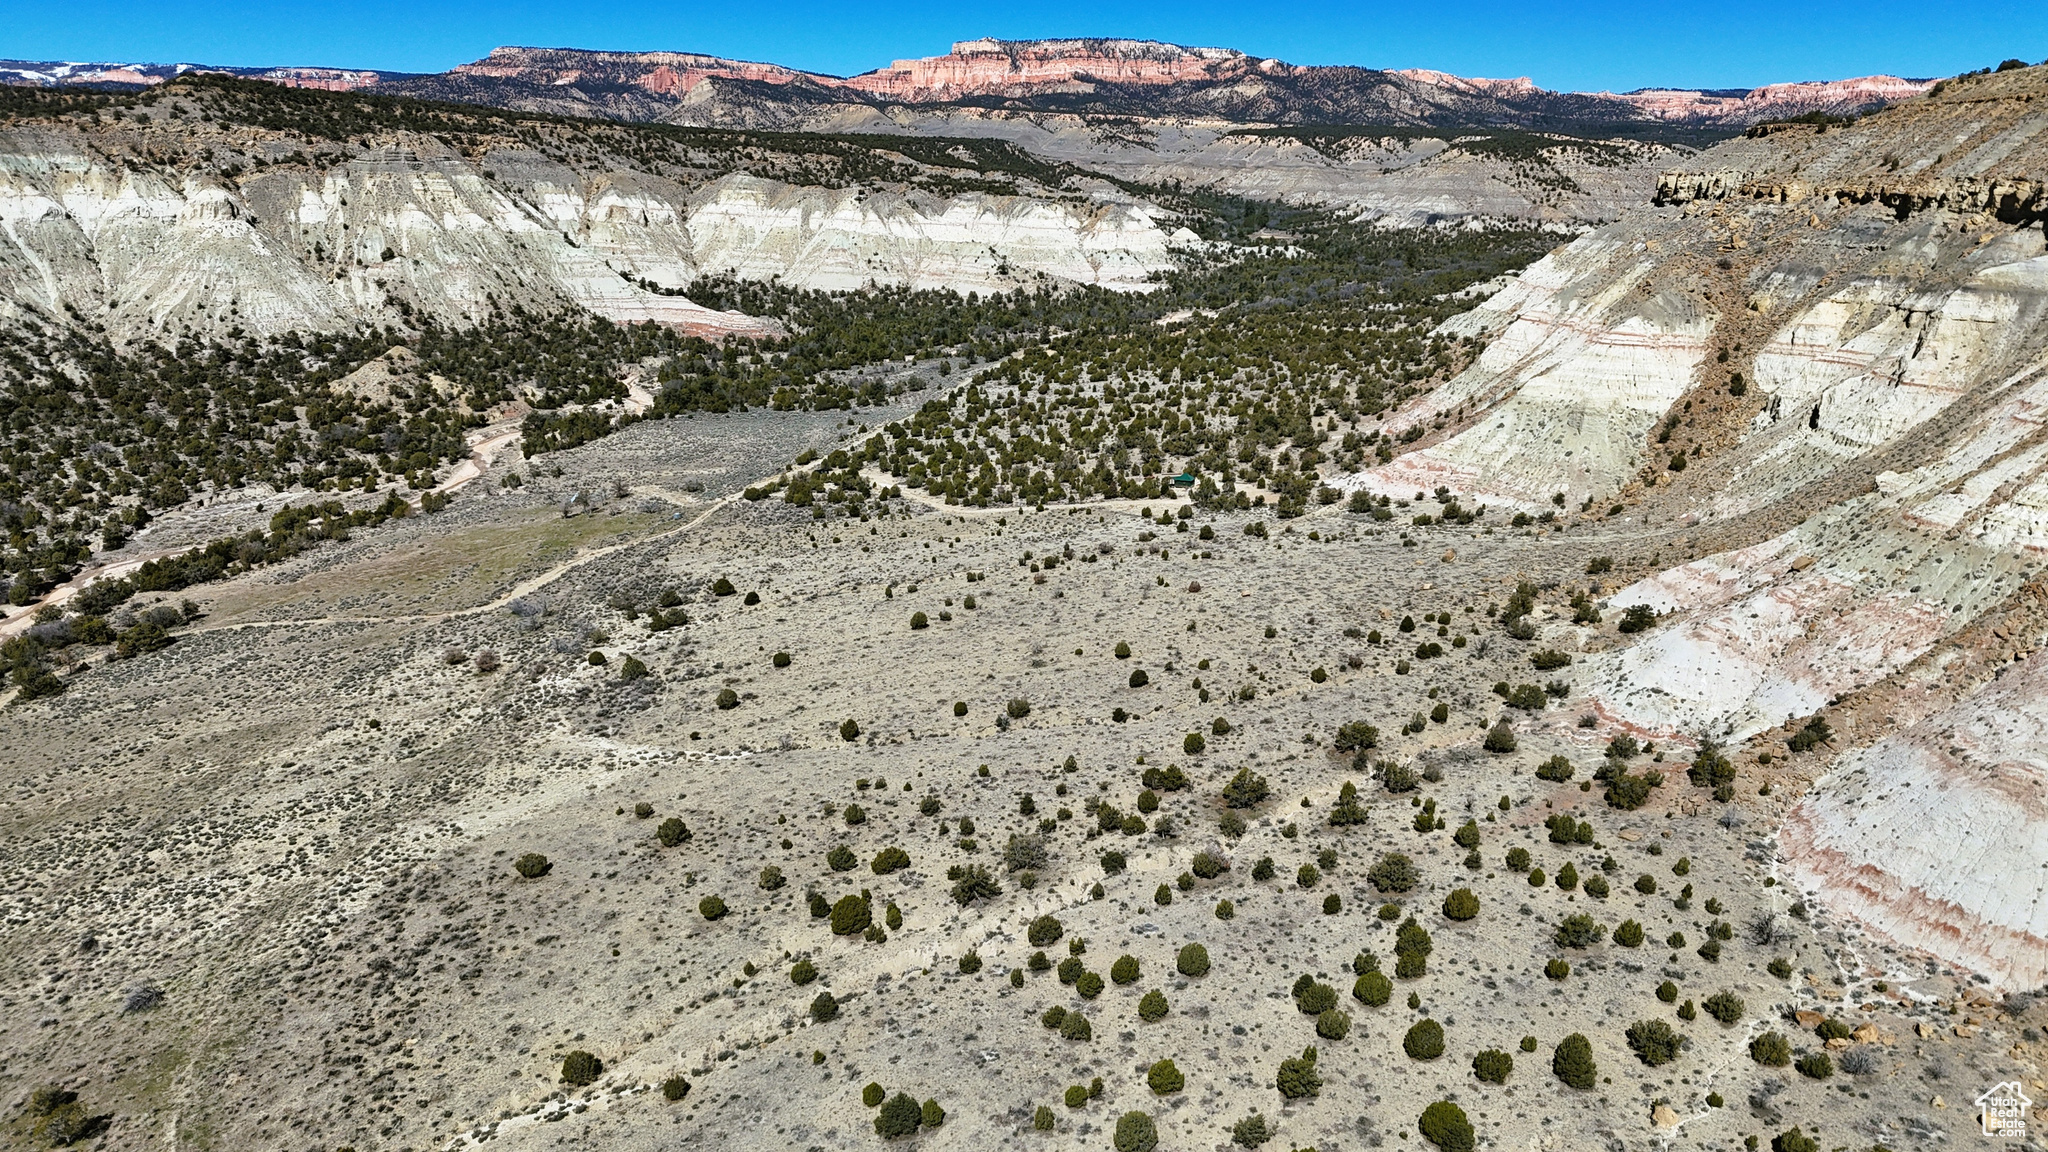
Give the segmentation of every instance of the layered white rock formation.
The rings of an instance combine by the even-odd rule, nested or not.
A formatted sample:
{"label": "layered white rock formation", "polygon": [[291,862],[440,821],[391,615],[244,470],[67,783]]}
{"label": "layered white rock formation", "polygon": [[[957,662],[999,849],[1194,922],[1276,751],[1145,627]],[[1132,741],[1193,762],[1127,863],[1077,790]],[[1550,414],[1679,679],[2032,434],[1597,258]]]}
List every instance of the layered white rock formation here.
{"label": "layered white rock formation", "polygon": [[1844,758],[1779,830],[1780,845],[1791,881],[1899,943],[1929,952],[1988,976],[1999,988],[2029,990],[2048,983],[2048,655],[2037,655],[2015,666],[1976,696]]}
{"label": "layered white rock formation", "polygon": [[709,335],[772,333],[774,324],[699,306],[640,286],[681,287],[701,272],[723,271],[823,288],[852,288],[868,282],[986,291],[1077,282],[1138,291],[1177,260],[1169,248],[1196,238],[1162,228],[1149,207],[1123,199],[1083,203],[982,195],[806,188],[735,176],[695,189],[632,170],[586,176],[536,154],[502,148],[475,164],[428,137],[403,137],[330,166],[277,165],[236,177],[111,163],[79,137],[58,130],[0,133],[0,313],[76,314],[122,337],[183,330],[271,333],[398,322],[408,308],[454,323],[474,322],[498,307],[576,305],[619,322],[650,320]]}
{"label": "layered white rock formation", "polygon": [[1386,423],[1390,433],[1455,419],[1460,411],[1485,412],[1477,422],[1445,440],[1353,477],[1350,486],[1401,498],[1442,485],[1494,506],[1550,508],[1552,496],[1561,492],[1574,507],[1586,497],[1605,498],[1643,462],[1648,431],[1688,386],[1703,353],[1712,318],[1683,298],[1642,301],[1637,288],[1654,263],[1640,245],[1598,232],[1546,257],[1516,277],[1499,294],[1450,325],[1459,334],[1487,332],[1493,340],[1474,364],[1445,386],[1418,398]]}

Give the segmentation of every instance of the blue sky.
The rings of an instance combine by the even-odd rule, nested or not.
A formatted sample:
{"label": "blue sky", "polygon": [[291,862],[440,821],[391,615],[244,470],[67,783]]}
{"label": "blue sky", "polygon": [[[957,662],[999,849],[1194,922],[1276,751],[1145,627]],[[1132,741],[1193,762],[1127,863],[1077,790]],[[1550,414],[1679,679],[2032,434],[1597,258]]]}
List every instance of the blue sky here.
{"label": "blue sky", "polygon": [[2048,16],[2041,5],[2005,2],[1913,6],[1841,0],[1626,3],[1546,0],[1389,3],[1050,0],[1029,4],[967,4],[896,0],[884,4],[793,0],[741,4],[447,0],[0,0],[0,57],[31,59],[190,61],[235,65],[325,64],[433,72],[473,59],[499,44],[692,50],[851,75],[902,57],[943,53],[955,39],[1112,35],[1231,47],[1301,63],[1435,68],[1477,77],[1528,75],[1547,88],[1623,90],[1646,86],[1733,87],[1884,72],[1913,76],[1941,76],[2015,57],[2037,62],[2048,56]]}

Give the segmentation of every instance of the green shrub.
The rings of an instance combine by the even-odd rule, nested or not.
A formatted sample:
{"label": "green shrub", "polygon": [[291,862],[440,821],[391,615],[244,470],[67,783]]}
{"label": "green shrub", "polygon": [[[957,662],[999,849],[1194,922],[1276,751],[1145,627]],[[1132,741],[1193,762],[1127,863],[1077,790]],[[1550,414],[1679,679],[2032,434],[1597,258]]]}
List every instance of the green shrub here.
{"label": "green shrub", "polygon": [[1255,864],[1252,871],[1253,881],[1264,882],[1272,879],[1276,871],[1273,859],[1269,856],[1260,858]]}
{"label": "green shrub", "polygon": [[1168,1001],[1161,991],[1155,989],[1147,992],[1140,1000],[1138,1007],[1138,1013],[1141,1019],[1147,1022],[1155,1022],[1165,1016],[1169,1010]]}
{"label": "green shrub", "polygon": [[1509,850],[1505,855],[1504,864],[1509,871],[1519,873],[1528,871],[1531,866],[1531,856],[1527,849],[1517,847]]}
{"label": "green shrub", "polygon": [[1194,875],[1205,880],[1215,879],[1228,869],[1227,861],[1207,851],[1196,852],[1191,864],[1191,869]]}
{"label": "green shrub", "polygon": [[1503,754],[1514,752],[1518,745],[1513,730],[1504,717],[1489,729],[1483,741],[1483,748],[1490,753]]}
{"label": "green shrub", "polygon": [[950,869],[948,875],[954,882],[950,892],[953,899],[963,907],[978,899],[991,899],[1001,894],[1002,890],[986,866],[976,865],[957,866],[957,874]]}
{"label": "green shrub", "polygon": [[1780,979],[1787,979],[1792,975],[1794,970],[1789,960],[1783,957],[1776,957],[1768,963],[1767,968],[1771,975]]}
{"label": "green shrub", "polygon": [[830,924],[833,934],[843,936],[861,933],[871,926],[872,916],[869,900],[860,895],[851,893],[835,903],[830,914]]}
{"label": "green shrub", "polygon": [[1641,1020],[1630,1025],[1625,1034],[1630,1048],[1646,1066],[1656,1067],[1677,1058],[1683,1038],[1663,1020]]}
{"label": "green shrub", "polygon": [[564,1057],[560,1072],[560,1078],[563,1083],[580,1087],[594,1083],[602,1074],[604,1066],[602,1060],[593,1054],[582,1050],[573,1050]]}
{"label": "green shrub", "polygon": [[1483,1082],[1503,1084],[1512,1072],[1513,1060],[1509,1053],[1489,1048],[1475,1055],[1472,1065],[1476,1078]]}
{"label": "green shrub", "polygon": [[1021,720],[1029,716],[1032,706],[1028,700],[1021,698],[1013,698],[1006,703],[1005,712],[1008,718],[1012,720]]}
{"label": "green shrub", "polygon": [[1076,956],[1070,956],[1059,963],[1057,975],[1062,984],[1071,985],[1077,981],[1086,971],[1085,964]]}
{"label": "green shrub", "polygon": [[1426,1018],[1419,1021],[1408,1030],[1403,1039],[1403,1049],[1410,1058],[1417,1060],[1432,1060],[1441,1056],[1446,1045],[1442,1025],[1433,1019]]}
{"label": "green shrub", "polygon": [[1444,901],[1442,911],[1446,917],[1455,921],[1469,921],[1477,916],[1480,908],[1479,901],[1475,894],[1468,888],[1460,888],[1453,891]]}
{"label": "green shrub", "polygon": [[1709,1015],[1724,1025],[1731,1025],[1740,1020],[1745,1011],[1745,1003],[1741,998],[1728,991],[1721,991],[1709,996],[1702,1002],[1702,1006]]}
{"label": "green shrub", "polygon": [[1354,998],[1371,1007],[1380,1007],[1388,1003],[1392,992],[1392,984],[1386,976],[1377,971],[1369,971],[1358,977],[1354,985],[1353,994]]}
{"label": "green shrub", "polygon": [[722,899],[715,895],[704,897],[698,904],[700,914],[708,921],[715,921],[725,916],[728,910]]}
{"label": "green shrub", "polygon": [[1463,1110],[1455,1104],[1445,1101],[1438,1101],[1425,1108],[1418,1121],[1418,1129],[1422,1136],[1444,1152],[1471,1152],[1475,1147],[1476,1135]]}
{"label": "green shrub", "polygon": [[1545,976],[1554,981],[1560,981],[1566,979],[1570,974],[1570,964],[1561,958],[1553,958],[1545,964]]}
{"label": "green shrub", "polygon": [[1642,927],[1635,919],[1628,919],[1616,928],[1613,935],[1614,942],[1618,945],[1630,948],[1640,947],[1646,937]]}
{"label": "green shrub", "polygon": [[1845,1022],[1836,1017],[1829,1017],[1821,1022],[1815,1029],[1816,1035],[1823,1041],[1852,1038],[1852,1029]]}
{"label": "green shrub", "polygon": [[1403,893],[1413,889],[1420,879],[1419,874],[1409,857],[1400,853],[1386,853],[1379,858],[1367,874],[1368,881],[1381,893]]}
{"label": "green shrub", "polygon": [[1284,1097],[1291,1100],[1318,1096],[1322,1081],[1316,1070],[1317,1053],[1314,1047],[1305,1048],[1301,1057],[1284,1059],[1280,1065],[1275,1084]]}
{"label": "green shrub", "polygon": [[1165,1095],[1181,1091],[1185,1085],[1185,1077],[1177,1068],[1171,1058],[1160,1060],[1151,1066],[1147,1074],[1147,1085],[1155,1095]]}
{"label": "green shrub", "polygon": [[1333,1007],[1318,1013],[1316,1021],[1316,1030],[1319,1037],[1328,1040],[1342,1040],[1348,1034],[1352,1021],[1347,1013]]}
{"label": "green shrub", "polygon": [[815,981],[818,973],[814,963],[809,958],[796,960],[789,972],[789,977],[794,985],[803,986]]}
{"label": "green shrub", "polygon": [[1337,993],[1331,986],[1316,981],[1310,976],[1305,975],[1297,980],[1293,993],[1298,1010],[1304,1014],[1313,1016],[1334,1008],[1337,1002]]}
{"label": "green shrub", "polygon": [[1771,1067],[1783,1067],[1791,1062],[1792,1054],[1790,1044],[1781,1033],[1771,1031],[1760,1034],[1749,1043],[1749,1054],[1754,1062]]}
{"label": "green shrub", "polygon": [[1066,1013],[1059,1026],[1059,1032],[1064,1039],[1086,1042],[1092,1039],[1092,1025],[1083,1013],[1077,1011]]}
{"label": "green shrub", "polygon": [[1582,885],[1582,890],[1588,895],[1598,899],[1605,899],[1610,893],[1610,886],[1606,879],[1598,875],[1594,875],[1585,879]]}
{"label": "green shrub", "polygon": [[874,1121],[874,1128],[877,1134],[886,1140],[914,1134],[922,1124],[923,1110],[916,1100],[905,1093],[899,1092],[882,1104]]}
{"label": "green shrub", "polygon": [[1655,878],[1647,874],[1641,874],[1634,883],[1634,888],[1643,895],[1654,895],[1659,887]]}
{"label": "green shrub", "polygon": [[1771,1145],[1772,1152],[1820,1152],[1818,1143],[1806,1135],[1797,1126],[1772,1138]]}
{"label": "green shrub", "polygon": [[861,733],[860,727],[856,721],[850,718],[842,722],[839,729],[842,740],[850,742],[858,738]]}
{"label": "green shrub", "polygon": [[878,875],[886,875],[908,867],[912,861],[906,851],[896,845],[883,848],[871,862],[871,871]]}
{"label": "green shrub", "polygon": [[1075,988],[1079,995],[1086,999],[1093,999],[1099,996],[1104,987],[1104,982],[1098,974],[1091,972],[1084,972],[1076,979]]}
{"label": "green shrub", "polygon": [[1170,886],[1163,883],[1156,888],[1154,895],[1155,904],[1161,906],[1169,906],[1173,900],[1173,894]]}
{"label": "green shrub", "polygon": [[1796,1070],[1810,1079],[1823,1080],[1830,1078],[1834,1072],[1833,1060],[1823,1051],[1814,1051],[1801,1056],[1795,1063]]}
{"label": "green shrub", "polygon": [[844,810],[842,814],[844,822],[849,826],[856,826],[866,823],[867,815],[864,808],[857,804],[850,804]]}
{"label": "green shrub", "polygon": [[923,1127],[930,1129],[937,1128],[943,1125],[947,1114],[935,1099],[926,1099],[921,1106],[921,1119]]}
{"label": "green shrub", "polygon": [[1606,935],[1606,928],[1589,915],[1581,913],[1570,916],[1560,922],[1554,933],[1554,940],[1558,947],[1565,948],[1583,949],[1599,942]]}
{"label": "green shrub", "polygon": [[1241,1147],[1251,1149],[1263,1146],[1271,1137],[1271,1133],[1263,1116],[1255,1112],[1234,1124],[1231,1129],[1232,1142]]}
{"label": "green shrub", "polygon": [[1205,947],[1199,943],[1191,943],[1183,946],[1178,952],[1176,959],[1176,968],[1181,975],[1191,977],[1201,977],[1210,970],[1210,958]]}
{"label": "green shrub", "polygon": [[1248,768],[1240,768],[1223,789],[1223,797],[1228,807],[1235,809],[1244,809],[1252,807],[1266,799],[1269,794],[1268,782],[1264,777],[1253,772]]}
{"label": "green shrub", "polygon": [[1679,990],[1676,984],[1667,980],[1660,984],[1656,990],[1656,995],[1659,1000],[1668,1004],[1676,1002],[1679,994]]}
{"label": "green shrub", "polygon": [[772,891],[777,890],[785,885],[786,879],[778,866],[770,865],[763,868],[759,874],[758,883],[763,890]]}
{"label": "green shrub", "polygon": [[1126,954],[1119,957],[1111,966],[1110,975],[1113,982],[1120,986],[1132,984],[1140,978],[1140,963],[1135,957]]}
{"label": "green shrub", "polygon": [[839,1013],[839,1006],[837,1000],[828,990],[820,993],[812,1002],[809,1008],[809,1014],[814,1023],[822,1024],[835,1019]]}
{"label": "green shrub", "polygon": [[1057,1121],[1055,1115],[1049,1107],[1041,1105],[1034,1110],[1032,1125],[1034,1130],[1050,1132],[1055,1129]]}
{"label": "green shrub", "polygon": [[1224,898],[1219,900],[1215,908],[1215,915],[1217,919],[1227,921],[1233,919],[1235,914],[1234,904],[1228,899]]}
{"label": "green shrub", "polygon": [[656,834],[658,842],[664,847],[675,847],[692,840],[693,834],[680,818],[671,817],[662,821],[657,827]]}
{"label": "green shrub", "polygon": [[663,1080],[661,1087],[664,1099],[670,1102],[676,1102],[685,1098],[691,1087],[691,1083],[681,1075],[673,1075]]}
{"label": "green shrub", "polygon": [[1122,1115],[1116,1123],[1113,1134],[1113,1145],[1117,1152],[1151,1152],[1158,1147],[1158,1133],[1154,1121],[1148,1114],[1141,1111],[1129,1111]]}
{"label": "green shrub", "polygon": [[546,856],[536,853],[526,853],[515,859],[514,866],[519,875],[527,879],[537,879],[546,875],[551,869],[552,865]]}
{"label": "green shrub", "polygon": [[[634,681],[646,678],[651,674],[645,663],[635,656],[629,655],[622,661],[619,678],[623,681]],[[728,689],[720,693],[719,707],[724,708],[736,707],[738,702],[736,696],[731,704],[724,703],[724,696],[732,690]]]}
{"label": "green shrub", "polygon": [[1654,610],[1646,605],[1635,605],[1626,608],[1623,617],[1618,625],[1618,630],[1623,633],[1634,633],[1644,631],[1654,626],[1658,617]]}
{"label": "green shrub", "polygon": [[865,1106],[871,1108],[880,1107],[887,1099],[887,1092],[879,1083],[871,1082],[862,1089],[862,1101]]}
{"label": "green shrub", "polygon": [[1321,875],[1318,869],[1312,864],[1303,863],[1297,871],[1297,886],[1303,888],[1312,888],[1320,881]]}
{"label": "green shrub", "polygon": [[1479,846],[1481,834],[1476,821],[1470,819],[1453,834],[1453,840],[1458,846],[1469,849],[1474,849]]}
{"label": "green shrub", "polygon": [[1591,1089],[1597,1081],[1597,1067],[1592,1054],[1590,1043],[1584,1035],[1575,1033],[1564,1038],[1554,1049],[1552,1063],[1553,1072],[1557,1079],[1568,1086],[1579,1089]]}
{"label": "green shrub", "polygon": [[1574,774],[1574,767],[1564,755],[1554,755],[1535,769],[1537,778],[1552,782],[1568,782]]}
{"label": "green shrub", "polygon": [[913,613],[910,619],[910,628],[913,630],[922,630],[928,627],[928,619],[926,614],[921,611]]}

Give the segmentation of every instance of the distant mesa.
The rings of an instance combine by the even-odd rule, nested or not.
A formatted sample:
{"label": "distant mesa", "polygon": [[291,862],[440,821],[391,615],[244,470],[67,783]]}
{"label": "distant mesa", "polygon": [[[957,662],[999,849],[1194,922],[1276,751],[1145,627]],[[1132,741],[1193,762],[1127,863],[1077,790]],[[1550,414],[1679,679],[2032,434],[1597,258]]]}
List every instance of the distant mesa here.
{"label": "distant mesa", "polygon": [[[1839,114],[1869,110],[1922,94],[1934,81],[1882,76],[1711,90],[1649,88],[1625,93],[1562,93],[1540,88],[1531,78],[1468,78],[1436,70],[1298,65],[1218,47],[1191,47],[1138,39],[1082,38],[1021,41],[986,38],[956,42],[946,55],[904,59],[853,77],[839,77],[768,63],[673,51],[632,52],[509,46],[437,75],[329,67],[223,68],[197,64],[87,63],[0,61],[0,82],[36,86],[153,86],[189,70],[215,71],[297,87],[344,91],[374,88],[396,94],[530,109],[582,107],[586,113],[624,119],[667,119],[666,109],[702,99],[707,81],[752,88],[800,109],[891,104],[932,106],[1014,103],[1047,110],[1204,118],[1280,124],[1464,124],[1569,126],[1637,123],[1737,129],[1770,119],[1816,112]],[[751,110],[731,113],[736,123],[750,123]]]}

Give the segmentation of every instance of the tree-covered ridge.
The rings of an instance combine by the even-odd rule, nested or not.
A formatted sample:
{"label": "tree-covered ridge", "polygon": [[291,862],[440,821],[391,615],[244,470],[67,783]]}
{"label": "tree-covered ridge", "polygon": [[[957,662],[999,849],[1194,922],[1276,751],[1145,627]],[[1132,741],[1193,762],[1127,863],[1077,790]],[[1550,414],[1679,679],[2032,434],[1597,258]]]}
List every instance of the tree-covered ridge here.
{"label": "tree-covered ridge", "polygon": [[[1533,257],[1546,239],[1525,233],[1387,234],[1300,214],[1295,242],[1173,277],[1160,292],[1140,298],[1079,289],[1052,297],[996,298],[960,300],[944,311],[953,322],[922,329],[986,365],[958,392],[928,401],[910,421],[894,423],[861,446],[860,460],[951,503],[1040,503],[1102,497],[1157,498],[1183,468],[1197,474],[1197,500],[1246,506],[1272,499],[1282,516],[1298,515],[1312,499],[1336,500],[1329,476],[1393,456],[1393,442],[1359,424],[1461,370],[1480,349],[1477,341],[1433,334],[1440,321],[1470,305],[1452,293]],[[795,326],[819,324],[796,342],[869,324],[885,331],[916,316],[918,301],[898,299],[894,310],[829,311],[853,303],[749,285],[729,300],[777,311]],[[820,399],[778,389],[771,401],[782,408]],[[1266,490],[1256,497],[1235,489],[1240,481]],[[916,342],[881,343],[891,354]]]}

